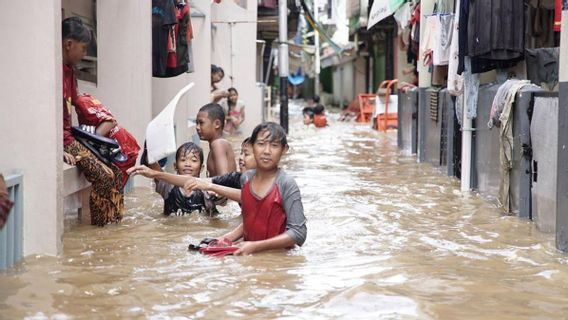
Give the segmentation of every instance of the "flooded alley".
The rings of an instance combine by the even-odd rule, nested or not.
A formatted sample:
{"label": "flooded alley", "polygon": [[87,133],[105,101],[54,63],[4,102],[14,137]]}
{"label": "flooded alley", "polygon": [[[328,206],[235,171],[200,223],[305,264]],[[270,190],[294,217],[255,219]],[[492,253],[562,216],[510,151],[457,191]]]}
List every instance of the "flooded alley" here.
{"label": "flooded alley", "polygon": [[530,221],[502,215],[494,205],[474,194],[463,196],[459,190],[459,181],[442,175],[430,165],[417,163],[415,156],[404,155],[397,149],[395,132],[384,134],[360,124],[332,122],[330,127],[318,130],[302,126],[296,109],[295,114],[290,127],[290,152],[284,159],[284,167],[296,180],[301,190],[308,226],[308,237],[304,247],[295,250],[261,253],[253,256],[214,258],[187,251],[187,245],[209,236],[219,236],[240,222],[239,207],[233,203],[222,209],[222,214],[213,219],[196,213],[187,217],[163,217],[161,197],[148,188],[138,188],[126,198],[127,213],[122,223],[101,228],[79,225],[64,233],[64,252],[60,257],[30,256],[7,273],[0,275],[0,319],[39,318],[67,319],[76,318],[127,318],[294,319],[561,319],[568,315],[568,256],[555,250],[553,235],[543,234]]}

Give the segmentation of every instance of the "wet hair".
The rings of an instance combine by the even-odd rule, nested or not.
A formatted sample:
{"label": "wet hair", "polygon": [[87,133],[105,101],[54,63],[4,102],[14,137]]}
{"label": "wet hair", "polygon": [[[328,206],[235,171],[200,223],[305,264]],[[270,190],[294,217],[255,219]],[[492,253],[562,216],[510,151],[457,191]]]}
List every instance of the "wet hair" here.
{"label": "wet hair", "polygon": [[278,124],[273,122],[263,122],[255,127],[250,138],[250,142],[254,145],[258,138],[259,133],[265,131],[269,133],[268,139],[272,142],[276,141],[280,143],[284,147],[288,146],[287,142],[286,133],[284,129]]}
{"label": "wet hair", "polygon": [[313,98],[312,98],[315,103],[319,103],[320,102],[320,98],[319,95],[314,95]]}
{"label": "wet hair", "polygon": [[92,35],[90,30],[83,22],[80,17],[70,17],[62,20],[62,39],[70,39],[75,40],[82,43],[90,43],[92,39]]}
{"label": "wet hair", "polygon": [[241,144],[241,147],[244,147],[246,145],[252,145],[251,141],[251,137],[248,137],[244,139]]}
{"label": "wet hair", "polygon": [[204,156],[202,148],[192,142],[187,142],[182,145],[177,149],[175,158],[176,162],[183,156],[189,153],[193,153],[199,158],[200,162],[201,166],[202,165],[204,160]]}
{"label": "wet hair", "polygon": [[304,109],[303,107],[302,114],[305,115],[306,115],[310,117],[311,118],[313,118],[314,114],[314,112],[313,108],[309,107],[305,107]]}
{"label": "wet hair", "polygon": [[223,109],[219,104],[215,103],[210,103],[203,106],[199,109],[199,112],[205,112],[208,114],[208,118],[212,121],[219,120],[221,124],[221,129],[225,128],[224,127],[225,119],[225,114]]}

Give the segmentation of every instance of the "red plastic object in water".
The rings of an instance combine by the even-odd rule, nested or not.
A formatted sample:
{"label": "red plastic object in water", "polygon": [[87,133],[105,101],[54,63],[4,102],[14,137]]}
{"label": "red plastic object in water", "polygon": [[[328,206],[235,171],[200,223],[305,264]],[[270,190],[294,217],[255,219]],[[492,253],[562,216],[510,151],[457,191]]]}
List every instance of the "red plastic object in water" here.
{"label": "red plastic object in water", "polygon": [[359,112],[356,119],[357,122],[370,122],[373,114],[376,95],[374,94],[358,94],[359,106]]}
{"label": "red plastic object in water", "polygon": [[240,248],[232,245],[232,241],[228,240],[223,240],[221,241],[213,241],[206,247],[199,249],[199,252],[206,255],[215,256],[222,257],[220,256],[232,255]]}

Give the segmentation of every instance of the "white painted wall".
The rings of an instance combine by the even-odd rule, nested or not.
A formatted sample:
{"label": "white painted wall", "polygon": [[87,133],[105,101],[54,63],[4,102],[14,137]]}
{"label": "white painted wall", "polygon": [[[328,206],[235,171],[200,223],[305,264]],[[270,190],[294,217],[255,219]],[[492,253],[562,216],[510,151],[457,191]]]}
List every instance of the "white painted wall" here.
{"label": "white painted wall", "polygon": [[559,74],[559,80],[562,82],[568,82],[568,23],[564,22],[568,20],[568,10],[564,10],[562,14],[562,19],[561,42],[560,44],[561,48],[559,65],[560,67]]}
{"label": "white painted wall", "polygon": [[[98,77],[96,86],[92,83],[79,81],[79,91],[89,93],[96,97],[111,110],[121,126],[125,128],[135,136],[142,148],[145,137],[146,124],[152,119],[152,103],[151,26],[151,1],[123,0],[119,1],[97,1]],[[149,180],[138,177],[134,180],[136,185],[147,184]]]}
{"label": "white painted wall", "polygon": [[[0,144],[2,148],[0,159],[0,171],[9,174],[16,170],[24,174],[24,255],[39,253],[54,255],[61,251],[63,227],[62,172],[63,161],[62,102],[61,13],[60,1],[40,1],[32,5],[23,1],[2,1],[0,12],[0,42],[4,48],[0,52],[0,95],[2,99],[0,103],[0,127],[3,131],[0,135]],[[21,39],[23,35],[34,35],[26,40]],[[24,12],[27,19],[21,19]]]}
{"label": "white painted wall", "polygon": [[221,66],[225,72],[225,77],[218,86],[225,89],[233,86],[238,90],[240,99],[244,101],[246,113],[245,120],[241,128],[245,135],[251,133],[254,127],[262,121],[262,101],[259,89],[256,85],[256,23],[257,19],[256,12],[257,6],[255,1],[247,0],[247,7],[251,10],[246,10],[231,1],[223,1],[219,4],[213,4],[211,9],[212,23],[211,63]]}

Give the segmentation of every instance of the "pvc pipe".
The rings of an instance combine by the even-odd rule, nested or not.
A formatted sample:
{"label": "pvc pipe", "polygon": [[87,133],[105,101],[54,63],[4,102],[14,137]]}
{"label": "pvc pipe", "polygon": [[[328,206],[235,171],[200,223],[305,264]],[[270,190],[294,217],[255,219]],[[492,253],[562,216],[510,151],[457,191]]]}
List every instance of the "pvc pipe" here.
{"label": "pvc pipe", "polygon": [[[314,32],[315,57],[315,89],[314,91],[316,95],[320,95],[320,81],[319,77],[321,68],[320,63],[320,42],[319,33],[318,29],[315,29]],[[313,11],[314,22],[317,24],[318,22],[319,11],[318,0],[314,0]]]}
{"label": "pvc pipe", "polygon": [[464,93],[463,95],[464,103],[462,104],[464,109],[463,116],[462,139],[462,147],[461,170],[461,191],[466,192],[470,191],[471,185],[471,176],[472,144],[472,119],[468,118],[465,111],[467,102]]}

